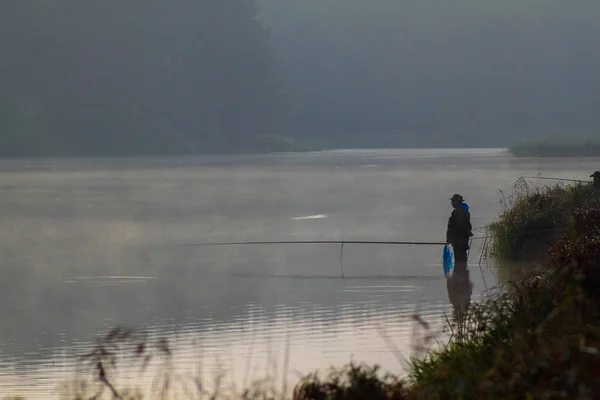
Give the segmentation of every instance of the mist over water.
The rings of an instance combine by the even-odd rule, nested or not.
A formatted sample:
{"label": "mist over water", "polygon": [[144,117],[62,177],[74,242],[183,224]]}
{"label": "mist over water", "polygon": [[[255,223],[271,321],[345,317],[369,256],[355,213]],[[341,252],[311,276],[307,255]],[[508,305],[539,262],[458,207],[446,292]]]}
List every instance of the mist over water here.
{"label": "mist over water", "polygon": [[[319,240],[444,241],[451,194],[461,193],[471,207],[473,227],[486,226],[501,210],[499,189],[509,192],[518,176],[538,174],[585,180],[597,168],[593,160],[513,159],[496,149],[475,150],[378,150],[216,157],[92,159],[82,160],[11,161],[0,164],[1,217],[0,319],[0,393],[22,394],[30,398],[53,397],[55,388],[72,376],[76,358],[90,348],[95,338],[115,326],[130,326],[155,337],[166,337],[173,346],[176,369],[192,370],[200,358],[208,378],[222,366],[239,386],[247,379],[248,365],[257,378],[282,365],[286,347],[290,358],[290,382],[297,380],[297,375],[355,360],[381,364],[387,371],[403,372],[382,333],[386,332],[405,357],[412,355],[414,322],[409,318],[416,312],[437,328],[453,310],[440,263],[441,247],[372,245],[345,245],[340,267],[340,245],[274,245],[207,247],[179,245],[220,241]],[[477,265],[482,240],[475,240],[472,250],[469,276],[473,283],[472,302],[497,281],[495,270]]]}

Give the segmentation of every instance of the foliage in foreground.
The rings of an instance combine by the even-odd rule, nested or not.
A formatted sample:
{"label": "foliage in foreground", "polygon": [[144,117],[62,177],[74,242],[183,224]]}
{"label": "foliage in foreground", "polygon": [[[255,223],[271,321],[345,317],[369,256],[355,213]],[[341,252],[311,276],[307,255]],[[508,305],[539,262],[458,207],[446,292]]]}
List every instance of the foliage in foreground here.
{"label": "foliage in foreground", "polygon": [[[600,392],[600,330],[597,323],[597,305],[583,294],[582,285],[575,279],[566,280],[561,272],[553,276],[538,275],[513,286],[509,292],[480,306],[481,313],[471,318],[468,336],[462,341],[453,341],[443,350],[431,353],[423,360],[412,360],[411,383],[411,393],[414,398],[459,398],[463,399],[530,398],[585,398]],[[569,284],[556,285],[559,279]]]}
{"label": "foliage in foreground", "polygon": [[351,364],[341,369],[332,370],[326,379],[321,379],[317,373],[309,375],[302,380],[295,389],[293,399],[298,400],[325,400],[348,399],[397,400],[407,399],[408,393],[404,382],[392,375],[387,374],[382,377],[378,375],[378,366],[371,367],[363,365]]}

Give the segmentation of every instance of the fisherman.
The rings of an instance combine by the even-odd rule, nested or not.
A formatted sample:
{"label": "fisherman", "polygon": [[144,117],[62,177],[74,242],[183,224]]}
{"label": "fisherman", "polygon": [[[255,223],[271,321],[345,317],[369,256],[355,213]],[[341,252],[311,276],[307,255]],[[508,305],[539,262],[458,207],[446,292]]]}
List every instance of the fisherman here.
{"label": "fisherman", "polygon": [[454,252],[456,264],[465,264],[467,260],[467,251],[469,248],[469,239],[473,236],[470,218],[469,206],[464,201],[463,197],[459,194],[455,194],[450,198],[453,210],[448,221],[446,236],[446,240],[448,244],[451,244]]}
{"label": "fisherman", "polygon": [[596,188],[600,188],[600,171],[596,171],[591,175],[589,176],[593,178],[594,185]]}

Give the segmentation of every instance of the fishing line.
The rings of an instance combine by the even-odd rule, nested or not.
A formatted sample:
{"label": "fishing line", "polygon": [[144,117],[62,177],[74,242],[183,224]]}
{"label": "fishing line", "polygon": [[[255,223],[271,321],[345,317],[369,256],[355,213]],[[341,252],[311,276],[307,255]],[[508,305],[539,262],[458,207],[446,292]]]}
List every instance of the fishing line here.
{"label": "fishing line", "polygon": [[173,246],[186,247],[207,247],[235,245],[262,245],[285,244],[340,244],[340,265],[341,277],[344,278],[343,259],[344,244],[366,244],[389,245],[417,245],[440,246],[445,246],[446,242],[429,242],[407,241],[351,241],[329,240],[323,240],[319,241],[313,240],[315,241],[259,241],[237,242],[214,242],[206,243],[184,244],[175,245]]}
{"label": "fishing line", "polygon": [[478,264],[482,278],[486,291],[488,290],[487,284],[484,275],[482,265],[482,261],[486,247],[486,246],[488,239],[489,238],[486,238],[482,246],[482,248]]}
{"label": "fishing line", "polygon": [[343,254],[344,242],[341,243],[340,254],[340,261],[341,275],[343,279],[344,277],[343,263],[342,260]]}
{"label": "fishing line", "polygon": [[[385,245],[408,245],[437,246],[445,246],[447,242],[423,241],[370,241],[348,240],[290,240],[288,241],[261,241],[217,242],[194,243],[184,244],[174,244],[171,246],[180,247],[209,247],[218,246],[241,245],[262,245],[285,244],[338,244],[342,246],[345,244],[362,244]],[[545,232],[558,231],[562,228],[553,228],[551,229],[525,232],[503,235],[490,235],[473,237],[469,240],[481,240],[497,238],[519,236]]]}
{"label": "fishing line", "polygon": [[523,176],[520,178],[535,179],[553,180],[562,181],[576,182],[583,183],[590,183],[590,181],[588,181],[573,179],[563,178],[547,177],[535,176],[537,177],[527,176]]}
{"label": "fishing line", "polygon": [[263,279],[267,278],[274,279],[290,279],[307,280],[328,279],[335,280],[339,279],[352,280],[382,280],[386,279],[403,280],[441,280],[446,278],[438,276],[414,275],[355,275],[343,278],[338,275],[304,275],[282,274],[269,274],[257,273],[259,274],[243,273],[238,272],[227,274],[227,276],[245,278],[252,278]]}

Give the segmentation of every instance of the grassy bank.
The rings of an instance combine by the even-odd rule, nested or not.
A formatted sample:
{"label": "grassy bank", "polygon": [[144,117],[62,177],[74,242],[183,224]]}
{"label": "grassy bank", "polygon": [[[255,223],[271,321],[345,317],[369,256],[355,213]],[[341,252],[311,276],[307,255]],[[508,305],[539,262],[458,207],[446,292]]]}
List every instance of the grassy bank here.
{"label": "grassy bank", "polygon": [[517,157],[600,157],[600,141],[591,139],[555,138],[542,140],[517,143],[509,148],[509,153]]}

